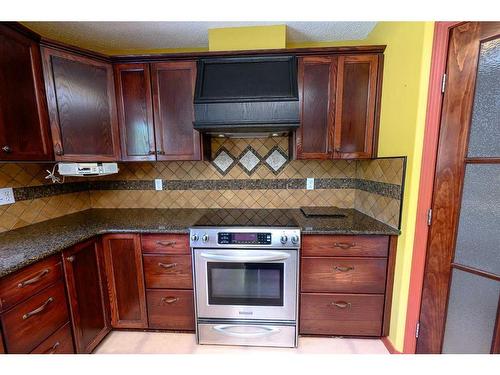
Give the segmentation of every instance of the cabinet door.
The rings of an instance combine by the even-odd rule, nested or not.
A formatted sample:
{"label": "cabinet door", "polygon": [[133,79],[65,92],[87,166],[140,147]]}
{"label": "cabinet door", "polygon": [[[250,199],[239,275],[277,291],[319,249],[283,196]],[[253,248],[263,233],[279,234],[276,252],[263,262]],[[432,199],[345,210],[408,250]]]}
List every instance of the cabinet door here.
{"label": "cabinet door", "polygon": [[169,62],[152,64],[152,78],[157,158],[159,160],[201,160],[201,145],[199,132],[193,129],[194,113],[193,103],[196,73],[196,63],[192,61],[182,61],[180,62]]}
{"label": "cabinet door", "polygon": [[107,161],[118,160],[120,156],[118,125],[116,111],[112,64],[49,48],[42,48],[44,72],[53,143],[56,160],[67,161]]}
{"label": "cabinet door", "polygon": [[5,354],[5,350],[3,342],[3,337],[1,329],[0,330],[0,354]]}
{"label": "cabinet door", "polygon": [[100,242],[95,239],[91,239],[75,246],[63,252],[65,276],[66,280],[71,312],[73,329],[77,353],[90,353],[106,335],[111,330],[109,314],[109,302],[106,289]]}
{"label": "cabinet door", "polygon": [[122,156],[122,160],[132,161],[141,160],[156,160],[156,155],[154,134],[153,111],[150,76],[149,68],[148,64],[138,64],[118,64],[114,66],[118,117],[119,122]]}
{"label": "cabinet door", "polygon": [[300,111],[301,125],[296,134],[297,158],[302,159],[326,159],[331,158],[332,154],[335,96],[336,75],[337,61],[336,57],[302,57],[299,59],[298,72],[298,76]]}
{"label": "cabinet door", "polygon": [[114,328],[148,328],[146,306],[146,302],[140,240],[139,235],[133,234],[113,234],[103,236],[103,246],[107,280],[108,280],[111,314],[111,323]]}
{"label": "cabinet door", "polygon": [[347,55],[338,57],[338,63],[336,97],[334,148],[336,158],[369,158],[373,156],[375,123],[375,113],[377,86],[378,55]]}
{"label": "cabinet door", "polygon": [[43,81],[42,69],[39,46],[34,40],[4,25],[0,25],[0,156],[0,160],[52,160],[53,156],[49,131],[49,123]]}

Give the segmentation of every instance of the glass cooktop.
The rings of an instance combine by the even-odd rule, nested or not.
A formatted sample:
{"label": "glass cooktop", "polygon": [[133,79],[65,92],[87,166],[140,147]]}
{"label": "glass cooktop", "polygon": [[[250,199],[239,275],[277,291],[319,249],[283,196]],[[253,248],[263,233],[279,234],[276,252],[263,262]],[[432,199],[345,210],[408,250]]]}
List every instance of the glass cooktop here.
{"label": "glass cooktop", "polygon": [[233,227],[241,226],[244,227],[299,227],[293,218],[290,210],[284,209],[218,209],[216,210],[210,210],[195,223],[195,226],[210,226]]}

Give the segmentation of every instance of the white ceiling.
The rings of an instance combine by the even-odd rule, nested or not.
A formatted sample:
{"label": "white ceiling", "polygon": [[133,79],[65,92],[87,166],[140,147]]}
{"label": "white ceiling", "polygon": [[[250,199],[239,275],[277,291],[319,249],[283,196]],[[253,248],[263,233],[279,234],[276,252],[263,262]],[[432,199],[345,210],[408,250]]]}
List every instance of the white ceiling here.
{"label": "white ceiling", "polygon": [[287,43],[353,40],[365,39],[372,30],[377,22],[286,22],[280,21],[270,22],[197,22],[23,22],[24,25],[45,37],[72,44],[85,48],[108,53],[118,53],[149,50],[176,48],[208,48],[208,29],[224,27],[287,24]]}

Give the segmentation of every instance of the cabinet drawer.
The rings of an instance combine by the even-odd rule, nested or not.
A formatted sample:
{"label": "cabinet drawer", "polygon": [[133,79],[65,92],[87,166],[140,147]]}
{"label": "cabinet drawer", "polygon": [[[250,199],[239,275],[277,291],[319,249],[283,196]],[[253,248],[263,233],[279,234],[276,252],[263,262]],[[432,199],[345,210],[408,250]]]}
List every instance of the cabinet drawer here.
{"label": "cabinet drawer", "polygon": [[147,290],[147,304],[148,310],[149,328],[177,330],[195,330],[194,303],[194,296],[192,290],[174,290],[164,289],[162,290]]}
{"label": "cabinet drawer", "polygon": [[60,328],[54,333],[31,352],[33,354],[74,354],[74,350],[70,324],[68,321],[64,326]]}
{"label": "cabinet drawer", "polygon": [[54,283],[62,278],[62,267],[60,257],[58,256],[43,260],[25,268],[14,274],[8,276],[0,281],[0,312],[7,309],[37,293],[49,285]]}
{"label": "cabinet drawer", "polygon": [[153,255],[145,254],[143,257],[143,263],[144,267],[146,288],[159,288],[182,289],[193,289],[192,278],[191,256],[189,255],[170,256],[166,255]]}
{"label": "cabinet drawer", "polygon": [[385,293],[386,270],[387,260],[384,258],[361,258],[333,257],[325,258],[307,257],[302,259],[301,280],[301,292],[335,292],[358,293]]}
{"label": "cabinet drawer", "polygon": [[380,336],[381,334],[384,300],[384,295],[350,294],[331,294],[301,293],[300,316],[300,334],[346,335],[373,336]]}
{"label": "cabinet drawer", "polygon": [[302,238],[302,256],[355,256],[386,257],[388,254],[388,250],[389,236],[342,236],[320,235],[304,235]]}
{"label": "cabinet drawer", "polygon": [[29,353],[43,341],[69,320],[64,284],[61,281],[53,286],[48,288],[15,307],[2,315],[2,319],[6,348],[9,353]]}
{"label": "cabinet drawer", "polygon": [[165,234],[157,235],[154,234],[150,235],[141,235],[142,251],[144,253],[149,253],[176,254],[190,254],[189,241],[189,236],[182,234]]}

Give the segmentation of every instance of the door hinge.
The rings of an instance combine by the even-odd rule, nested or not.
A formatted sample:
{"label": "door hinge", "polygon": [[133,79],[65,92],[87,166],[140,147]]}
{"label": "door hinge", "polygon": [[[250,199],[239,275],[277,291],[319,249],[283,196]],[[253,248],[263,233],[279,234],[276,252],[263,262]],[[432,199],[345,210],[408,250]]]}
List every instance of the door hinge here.
{"label": "door hinge", "polygon": [[429,208],[427,214],[427,222],[428,226],[430,226],[432,222],[432,208]]}
{"label": "door hinge", "polygon": [[441,92],[444,93],[445,91],[446,85],[446,81],[447,77],[446,72],[444,75],[443,73],[441,87]]}
{"label": "door hinge", "polygon": [[417,338],[419,337],[420,323],[418,322],[417,321],[415,333],[415,337]]}

